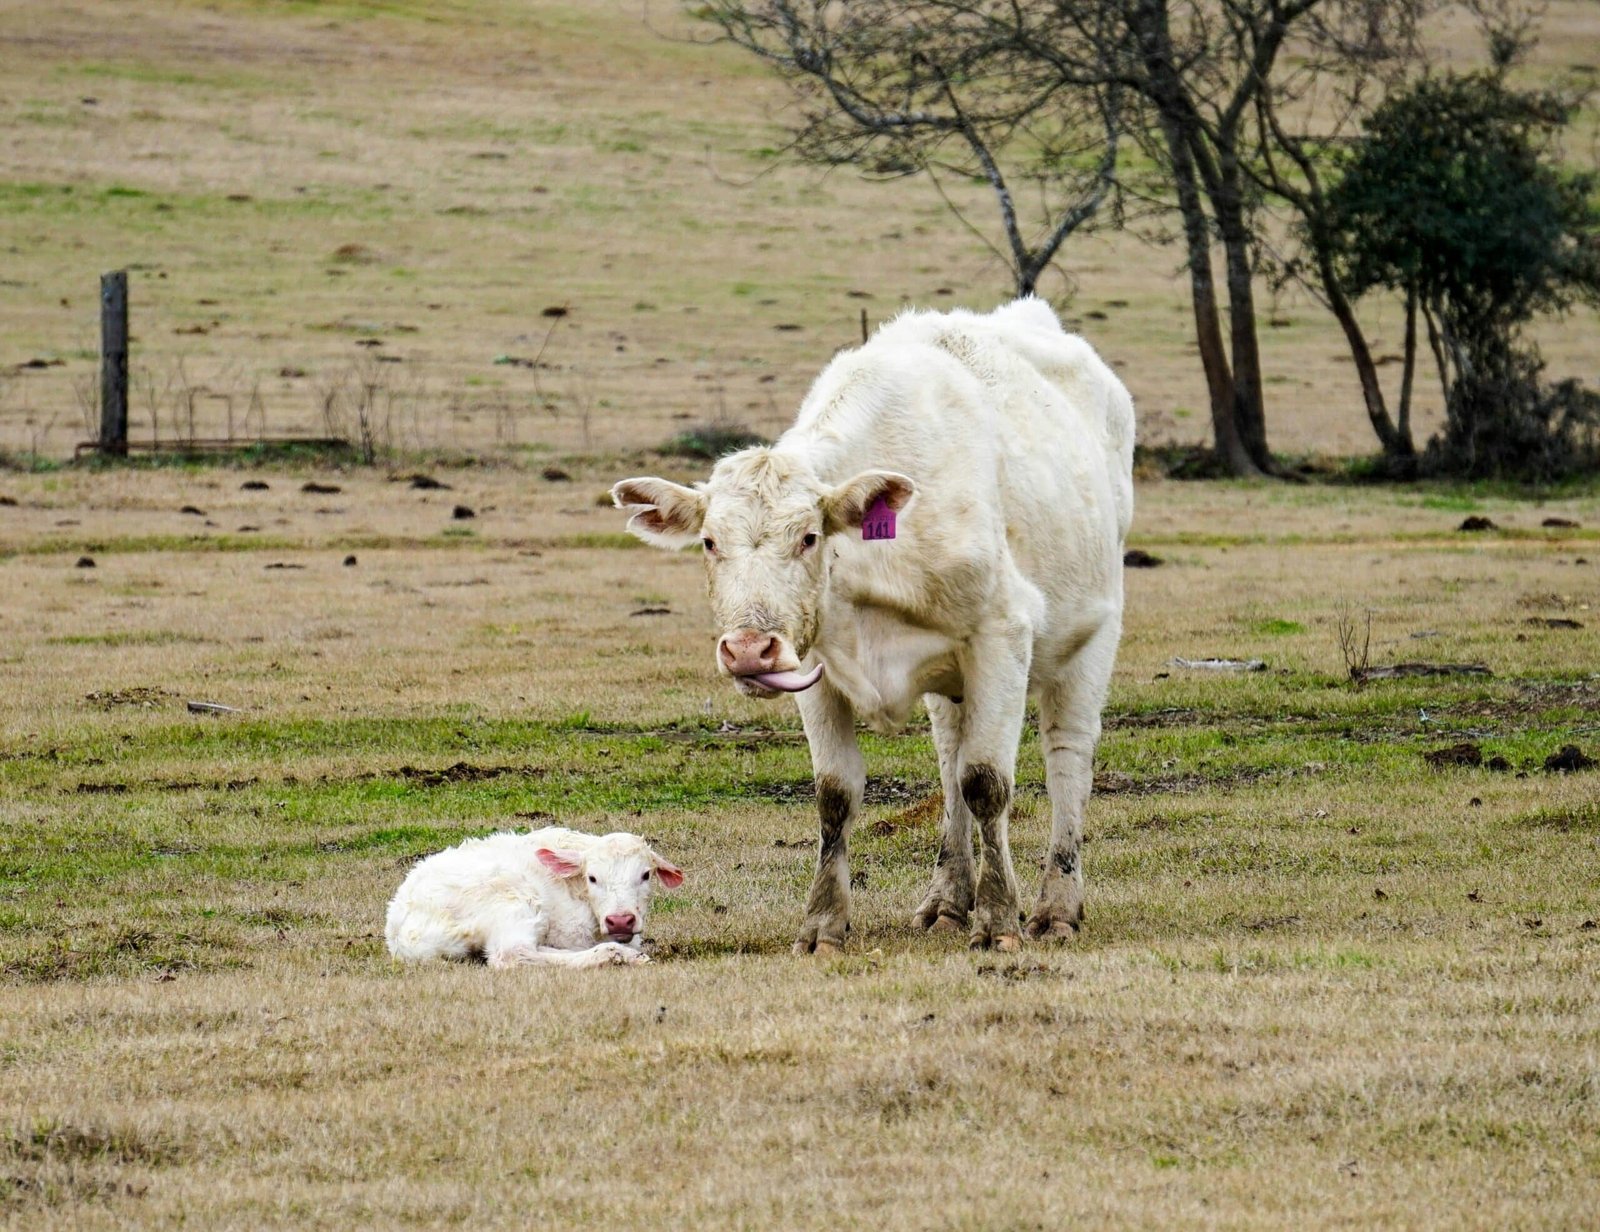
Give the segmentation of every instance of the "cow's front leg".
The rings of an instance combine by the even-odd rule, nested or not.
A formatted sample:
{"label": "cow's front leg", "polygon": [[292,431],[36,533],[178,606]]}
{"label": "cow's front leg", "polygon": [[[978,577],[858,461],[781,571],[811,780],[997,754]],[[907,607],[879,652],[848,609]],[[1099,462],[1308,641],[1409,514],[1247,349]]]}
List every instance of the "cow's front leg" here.
{"label": "cow's front leg", "polygon": [[1020,949],[1017,881],[1010,854],[1008,826],[1014,783],[1016,754],[1025,710],[1031,643],[1030,631],[1012,622],[972,639],[969,662],[964,665],[966,690],[959,779],[962,798],[980,828],[982,857],[969,939],[972,948]]}
{"label": "cow's front leg", "polygon": [[1112,626],[1091,637],[1056,681],[1044,688],[1040,696],[1040,728],[1052,816],[1051,838],[1045,860],[1038,902],[1026,925],[1032,937],[1065,939],[1076,934],[1083,921],[1084,883],[1081,854],[1084,814],[1091,793],[1094,754],[1101,730],[1101,711],[1107,692],[1120,628]]}
{"label": "cow's front leg", "polygon": [[865,782],[865,766],[856,741],[852,711],[844,696],[825,681],[797,696],[811,752],[819,821],[819,839],[816,875],[807,901],[805,917],[793,949],[796,954],[833,954],[843,947],[849,924],[849,896],[848,835],[860,808]]}
{"label": "cow's front leg", "polygon": [[952,931],[966,928],[973,901],[974,877],[971,831],[971,815],[962,796],[959,780],[959,752],[963,717],[960,704],[931,693],[925,697],[939,763],[944,799],[942,833],[937,861],[929,889],[913,916],[914,925],[935,931]]}

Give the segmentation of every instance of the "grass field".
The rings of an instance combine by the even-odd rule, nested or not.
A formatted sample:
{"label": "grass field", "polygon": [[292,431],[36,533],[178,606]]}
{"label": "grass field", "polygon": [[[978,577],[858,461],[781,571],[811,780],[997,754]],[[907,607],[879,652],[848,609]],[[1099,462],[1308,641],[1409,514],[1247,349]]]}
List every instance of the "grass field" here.
{"label": "grass field", "polygon": [[[1600,1200],[1600,824],[1593,773],[1546,773],[1542,762],[1566,742],[1600,754],[1596,632],[1599,499],[1532,504],[1452,494],[1146,483],[1136,542],[1166,563],[1130,573],[1129,616],[1088,833],[1089,924],[1073,946],[992,958],[908,927],[934,852],[934,761],[925,730],[867,741],[872,788],[854,848],[857,932],[845,958],[812,963],[789,956],[815,843],[807,758],[791,706],[744,702],[714,681],[696,559],[630,549],[592,499],[608,474],[545,485],[512,468],[438,471],[454,491],[418,491],[370,472],[316,474],[339,494],[303,494],[304,473],[195,470],[7,476],[0,511],[0,717],[0,1210],[14,1227],[521,1226],[542,1215],[580,1225],[990,1227],[1335,1224],[1582,1227]],[[684,889],[657,898],[654,966],[592,975],[396,970],[381,949],[381,910],[412,858],[472,834],[543,818],[645,832],[690,873]],[[1483,662],[1494,676],[1348,684],[1337,635],[1340,599],[1373,612],[1372,661]],[[1036,741],[1024,744],[1017,851],[1029,881],[1046,829]],[[1263,657],[1267,672],[1220,677],[1168,667],[1169,658]],[[1431,768],[1423,754],[1463,740],[1512,769]],[[450,534],[452,501],[476,506],[471,535]],[[192,698],[241,707],[220,718],[184,712]],[[1475,536],[1454,528],[1472,511],[1501,527]]]}
{"label": "grass field", "polygon": [[[730,53],[685,45],[674,7],[610,3],[19,2],[0,25],[0,445],[27,466],[0,472],[0,1226],[22,1229],[643,1226],[707,1228],[1592,1227],[1600,1195],[1600,772],[1545,769],[1565,744],[1600,759],[1600,492],[1140,482],[1134,542],[1163,564],[1128,572],[1128,616],[1087,829],[1088,924],[1073,944],[991,956],[908,925],[935,858],[935,762],[924,722],[895,738],[868,736],[869,802],[852,843],[855,933],[841,958],[791,957],[816,843],[808,757],[792,704],[745,701],[715,679],[699,561],[640,548],[604,495],[622,474],[702,472],[653,448],[689,423],[724,417],[775,433],[829,353],[903,302],[991,304],[998,269],[928,194],[784,168],[773,85]],[[644,832],[689,878],[655,900],[651,966],[590,973],[395,968],[381,944],[382,909],[413,859],[468,835],[545,822]],[[354,378],[379,382],[386,465],[64,467],[93,363],[95,277],[134,265],[136,433],[200,430],[322,431],[322,399]],[[1070,259],[1078,294],[1064,305],[1134,388],[1145,440],[1199,438],[1202,400],[1171,252],[1104,235]],[[1355,390],[1334,335],[1312,304],[1284,297],[1267,332],[1276,444],[1335,455],[1368,448]],[[1556,1],[1536,73],[1580,73],[1600,60],[1592,5]],[[1482,664],[1491,674],[1351,683],[1339,635],[1371,614],[1370,661]],[[1024,739],[1014,836],[1027,897],[1048,828],[1037,739]],[[1593,377],[1593,317],[1558,325],[1545,341],[1557,369]],[[1221,675],[1171,665],[1209,656],[1264,659],[1266,671]],[[1426,755],[1465,742],[1486,764],[1434,766]]]}

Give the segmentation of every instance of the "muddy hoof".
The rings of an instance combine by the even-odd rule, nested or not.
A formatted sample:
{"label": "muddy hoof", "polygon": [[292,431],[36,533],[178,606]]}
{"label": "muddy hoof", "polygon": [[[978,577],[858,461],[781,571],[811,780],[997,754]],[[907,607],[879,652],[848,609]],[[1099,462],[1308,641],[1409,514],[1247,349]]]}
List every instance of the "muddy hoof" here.
{"label": "muddy hoof", "polygon": [[966,927],[971,908],[963,907],[957,901],[952,901],[940,893],[930,893],[911,918],[913,925],[925,930],[942,932]]}
{"label": "muddy hoof", "polygon": [[1037,912],[1027,920],[1026,931],[1029,937],[1037,939],[1046,939],[1067,940],[1075,937],[1080,928],[1081,916],[1075,919],[1060,913]]}
{"label": "muddy hoof", "polygon": [[821,958],[839,954],[842,949],[842,944],[823,939],[813,939],[802,937],[795,942],[792,948],[793,955],[804,957],[814,955]]}
{"label": "muddy hoof", "polygon": [[980,931],[972,933],[968,947],[975,950],[984,950],[991,949],[1005,953],[1017,952],[1021,947],[1021,939],[1017,934],[1000,933],[991,935]]}

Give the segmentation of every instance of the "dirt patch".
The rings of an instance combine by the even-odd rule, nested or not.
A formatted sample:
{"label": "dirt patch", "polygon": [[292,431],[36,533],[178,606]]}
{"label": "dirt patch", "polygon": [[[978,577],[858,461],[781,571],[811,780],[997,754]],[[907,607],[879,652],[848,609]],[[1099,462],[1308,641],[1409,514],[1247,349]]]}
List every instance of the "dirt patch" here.
{"label": "dirt patch", "polygon": [[365,778],[397,778],[420,786],[431,787],[487,781],[506,776],[525,777],[541,777],[546,773],[545,768],[527,765],[476,766],[463,761],[441,769],[422,769],[407,765],[386,773],[375,773]]}
{"label": "dirt patch", "polygon": [[1243,926],[1246,930],[1258,932],[1274,931],[1290,927],[1300,922],[1300,916],[1292,915],[1285,915],[1264,917],[1247,923]]}
{"label": "dirt patch", "polygon": [[86,700],[105,710],[121,706],[131,706],[154,708],[176,699],[178,694],[155,687],[137,686],[129,689],[91,692],[85,695]]}
{"label": "dirt patch", "polygon": [[884,838],[902,829],[912,828],[931,827],[941,820],[943,813],[943,794],[935,791],[911,806],[874,822],[870,828],[872,833]]}
{"label": "dirt patch", "polygon": [[1191,708],[1172,707],[1158,710],[1118,715],[1105,715],[1102,725],[1107,729],[1135,729],[1198,725],[1203,722],[1212,721],[1213,717]]}
{"label": "dirt patch", "polygon": [[[896,776],[885,778],[868,777],[864,792],[864,803],[872,805],[897,804],[909,809],[920,803],[936,785],[924,779],[910,780]],[[811,779],[754,785],[747,794],[756,798],[785,802],[809,801],[815,798],[815,787]]]}
{"label": "dirt patch", "polygon": [[262,783],[261,778],[254,777],[225,780],[172,779],[145,780],[127,783],[117,782],[79,782],[72,790],[73,794],[122,794],[132,791],[170,791],[207,790],[240,791]]}
{"label": "dirt patch", "polygon": [[1438,713],[1496,720],[1525,719],[1555,709],[1574,707],[1585,713],[1600,715],[1600,682],[1587,680],[1567,682],[1530,682],[1519,686],[1515,695],[1507,699],[1487,699],[1463,702],[1439,708]]}
{"label": "dirt patch", "polygon": [[1484,757],[1480,746],[1471,742],[1461,742],[1448,747],[1424,752],[1423,757],[1435,769],[1450,767],[1475,767],[1483,765]]}
{"label": "dirt patch", "polygon": [[1268,780],[1294,777],[1301,772],[1293,768],[1242,767],[1233,770],[1214,773],[1195,772],[1163,775],[1142,779],[1117,771],[1101,771],[1094,776],[1093,789],[1097,795],[1118,795],[1185,794],[1206,790],[1230,790]]}
{"label": "dirt patch", "polygon": [[1041,963],[1013,962],[1006,964],[981,964],[976,969],[976,973],[979,978],[990,978],[1012,982],[1035,980],[1072,979],[1073,973]]}
{"label": "dirt patch", "polygon": [[1493,677],[1493,671],[1484,664],[1429,663],[1424,662],[1404,662],[1389,665],[1351,670],[1352,680],[1363,683],[1375,680],[1425,677],[1458,676]]}
{"label": "dirt patch", "polygon": [[1596,761],[1584,753],[1577,745],[1564,745],[1558,752],[1549,756],[1542,765],[1545,771],[1555,773],[1568,773],[1589,770],[1596,766]]}

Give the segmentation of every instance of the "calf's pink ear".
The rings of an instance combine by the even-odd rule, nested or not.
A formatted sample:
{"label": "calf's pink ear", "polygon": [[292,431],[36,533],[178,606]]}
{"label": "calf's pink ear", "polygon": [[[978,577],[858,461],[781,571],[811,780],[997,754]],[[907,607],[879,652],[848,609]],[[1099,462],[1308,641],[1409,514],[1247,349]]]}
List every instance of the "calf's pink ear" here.
{"label": "calf's pink ear", "polygon": [[681,885],[684,879],[684,874],[679,868],[658,856],[653,855],[654,867],[662,885],[667,888],[676,888]]}
{"label": "calf's pink ear", "polygon": [[582,872],[582,856],[574,852],[540,848],[535,853],[537,859],[552,873],[563,878],[576,876]]}

